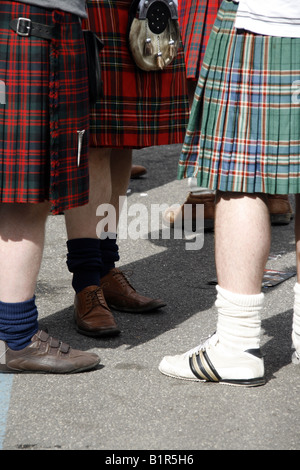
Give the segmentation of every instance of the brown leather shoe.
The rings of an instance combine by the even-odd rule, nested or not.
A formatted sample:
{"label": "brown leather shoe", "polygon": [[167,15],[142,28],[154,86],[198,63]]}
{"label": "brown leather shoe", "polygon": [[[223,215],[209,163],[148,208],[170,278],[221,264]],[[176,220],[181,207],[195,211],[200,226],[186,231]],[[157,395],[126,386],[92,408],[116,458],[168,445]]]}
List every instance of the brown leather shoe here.
{"label": "brown leather shoe", "polygon": [[135,179],[140,177],[146,174],[147,172],[146,168],[140,165],[132,165],[131,170],[131,179]]}
{"label": "brown leather shoe", "polygon": [[270,211],[271,223],[274,225],[285,225],[289,224],[293,217],[293,213],[292,208],[287,195],[273,195],[267,194],[269,213]]}
{"label": "brown leather shoe", "polygon": [[116,268],[112,268],[108,274],[101,279],[100,285],[102,286],[105,299],[110,307],[116,310],[133,313],[143,313],[153,311],[166,305],[166,303],[159,299],[152,299],[138,294],[129,282],[123,272]]}
{"label": "brown leather shoe", "polygon": [[187,214],[184,218],[184,210],[186,205],[192,205],[192,230],[196,230],[196,204],[204,204],[204,230],[213,230],[214,226],[215,208],[215,194],[197,194],[189,193],[186,200],[179,208],[173,209],[171,205],[164,213],[163,216],[164,221],[172,227],[174,227],[176,221],[181,217],[182,223],[183,225],[186,220]]}
{"label": "brown leather shoe", "polygon": [[74,318],[77,329],[78,332],[84,335],[95,337],[101,337],[114,336],[120,333],[112,314],[105,300],[101,287],[97,286],[88,286],[79,293],[75,295],[74,308]]}
{"label": "brown leather shoe", "polygon": [[95,368],[100,363],[100,357],[96,354],[73,349],[68,345],[50,336],[44,331],[40,330],[32,337],[31,342],[28,346],[21,350],[17,351],[10,349],[4,341],[0,341],[0,372],[5,371],[32,372],[60,374],[81,372]]}

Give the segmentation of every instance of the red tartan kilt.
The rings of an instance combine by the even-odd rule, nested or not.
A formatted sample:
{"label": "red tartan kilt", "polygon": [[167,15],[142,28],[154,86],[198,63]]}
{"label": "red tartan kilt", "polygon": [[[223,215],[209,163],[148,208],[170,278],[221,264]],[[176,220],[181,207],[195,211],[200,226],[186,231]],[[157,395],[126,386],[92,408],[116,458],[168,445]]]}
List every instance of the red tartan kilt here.
{"label": "red tartan kilt", "polygon": [[204,56],[210,33],[216,18],[218,10],[223,0],[178,0],[178,8],[179,24],[184,48],[187,77],[189,79],[198,80],[200,70]]}
{"label": "red tartan kilt", "polygon": [[129,9],[132,0],[115,1],[101,0],[90,0],[87,2],[90,28],[97,33],[104,43],[104,47],[101,53],[101,61],[104,96],[102,100],[97,103],[91,114],[90,128],[91,134],[91,146],[97,147],[120,148],[139,148],[151,146],[178,143],[182,143],[185,133],[188,116],[188,105],[183,48],[181,47],[175,61],[162,72],[143,72],[136,67],[132,59],[128,48],[126,35]]}
{"label": "red tartan kilt", "polygon": [[[37,203],[50,199],[54,213],[86,203],[88,199],[88,139],[89,117],[88,90],[85,48],[80,23],[76,16],[60,11],[45,9],[17,2],[0,1],[0,84],[5,85],[5,91],[0,98],[0,201],[4,203]],[[34,37],[20,37],[9,26],[10,19],[24,17],[43,24],[53,24],[57,26],[57,39],[47,40]],[[78,130],[87,130],[83,140],[80,167],[77,166]]]}

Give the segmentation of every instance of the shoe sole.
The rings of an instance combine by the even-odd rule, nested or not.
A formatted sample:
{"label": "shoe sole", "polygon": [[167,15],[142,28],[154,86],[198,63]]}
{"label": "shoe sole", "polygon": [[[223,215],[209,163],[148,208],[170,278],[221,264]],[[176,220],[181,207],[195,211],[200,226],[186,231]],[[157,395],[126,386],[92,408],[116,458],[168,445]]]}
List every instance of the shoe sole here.
{"label": "shoe sole", "polygon": [[293,219],[293,215],[289,213],[287,214],[271,214],[270,219],[271,217],[271,224],[274,225],[288,225],[291,221]]}
{"label": "shoe sole", "polygon": [[111,304],[107,302],[107,303],[109,307],[110,308],[117,311],[127,313],[148,313],[153,312],[167,305],[166,303],[163,303],[156,305],[155,306],[151,305],[148,307],[143,307],[135,309],[125,308],[127,307],[121,307]]}
{"label": "shoe sole", "polygon": [[83,330],[78,327],[76,327],[76,331],[81,334],[86,336],[100,338],[109,337],[113,337],[118,335],[122,332],[118,329],[108,329],[104,331],[89,331]]}
{"label": "shoe sole", "polygon": [[136,175],[132,175],[131,174],[130,179],[138,179],[143,176],[147,174],[147,171],[143,171]]}
{"label": "shoe sole", "polygon": [[265,385],[266,381],[264,377],[257,378],[251,379],[229,380],[224,380],[212,381],[203,379],[193,378],[188,378],[182,377],[168,373],[167,373],[159,368],[159,371],[166,376],[173,378],[175,378],[181,380],[193,382],[212,383],[216,384],[233,386],[246,387],[253,387]]}
{"label": "shoe sole", "polygon": [[16,369],[8,366],[5,364],[0,365],[0,373],[11,374],[11,373],[30,374],[34,373],[37,374],[58,374],[62,375],[67,374],[73,374],[90,371],[90,370],[94,369],[98,366],[100,362],[100,357],[99,360],[96,362],[87,366],[83,366],[83,367],[71,370],[65,370],[67,371],[51,369],[47,370],[42,370],[28,369],[24,370],[20,369]]}

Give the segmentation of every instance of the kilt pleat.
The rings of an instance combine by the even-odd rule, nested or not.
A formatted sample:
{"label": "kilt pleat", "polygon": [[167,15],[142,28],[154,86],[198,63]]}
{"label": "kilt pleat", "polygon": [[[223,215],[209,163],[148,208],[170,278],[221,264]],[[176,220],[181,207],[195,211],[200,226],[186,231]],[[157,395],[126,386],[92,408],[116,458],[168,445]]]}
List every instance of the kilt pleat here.
{"label": "kilt pleat", "polygon": [[184,49],[186,69],[186,74],[187,78],[196,80],[203,60],[209,36],[217,14],[218,9],[221,3],[221,0],[205,0],[201,1],[183,0],[178,3],[178,9],[179,23]]}
{"label": "kilt pleat", "polygon": [[103,84],[103,98],[97,102],[91,111],[90,130],[90,143],[92,147],[125,148],[140,148],[159,145],[182,143],[184,138],[189,112],[188,100],[183,49],[181,45],[177,58],[165,70],[157,72],[145,72],[137,68],[134,63],[128,48],[127,37],[128,13],[132,0],[115,1],[111,0],[91,0],[87,2],[89,19],[86,25],[97,33],[104,43],[104,47],[101,53],[101,68]]}
{"label": "kilt pleat", "polygon": [[237,4],[225,0],[220,9],[210,37],[200,74],[190,118],[179,163],[178,174],[179,178],[196,176],[199,185],[213,190],[247,192],[252,193],[287,194],[300,192],[300,102],[299,98],[300,60],[300,40],[296,38],[283,38],[258,35],[245,31],[237,31],[234,27]]}
{"label": "kilt pleat", "polygon": [[[88,140],[89,118],[88,87],[86,65],[86,54],[80,22],[76,16],[57,10],[50,10],[18,2],[2,1],[0,5],[0,82],[5,84],[5,104],[0,104],[0,203],[36,203],[49,200],[54,214],[88,202]],[[10,19],[24,17],[40,23],[56,25],[58,34],[56,39],[48,40],[33,37],[20,37],[9,28]],[[78,130],[86,130],[81,156],[81,166],[77,166]]]}

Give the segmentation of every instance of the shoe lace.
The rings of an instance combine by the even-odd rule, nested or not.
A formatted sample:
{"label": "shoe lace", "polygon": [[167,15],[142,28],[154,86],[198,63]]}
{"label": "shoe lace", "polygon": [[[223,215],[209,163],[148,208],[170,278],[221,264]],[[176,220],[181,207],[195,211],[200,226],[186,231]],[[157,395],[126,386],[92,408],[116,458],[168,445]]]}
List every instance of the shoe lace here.
{"label": "shoe lace", "polygon": [[117,281],[121,284],[122,287],[125,287],[129,285],[132,289],[134,289],[132,285],[130,283],[127,277],[128,276],[130,277],[132,275],[133,271],[126,271],[126,273],[127,275],[125,275],[124,271],[116,270],[112,272],[113,277],[115,277]]}
{"label": "shoe lace", "polygon": [[197,354],[201,351],[203,351],[207,349],[210,345],[214,345],[217,343],[218,339],[218,337],[216,333],[211,334],[208,338],[204,339],[201,340],[200,345],[197,346],[191,349],[184,354],[185,357],[190,356],[194,355],[192,354]]}
{"label": "shoe lace", "polygon": [[86,298],[89,308],[92,308],[96,306],[101,305],[102,307],[106,307],[102,289],[103,288],[99,287],[91,291],[87,292],[87,296]]}

